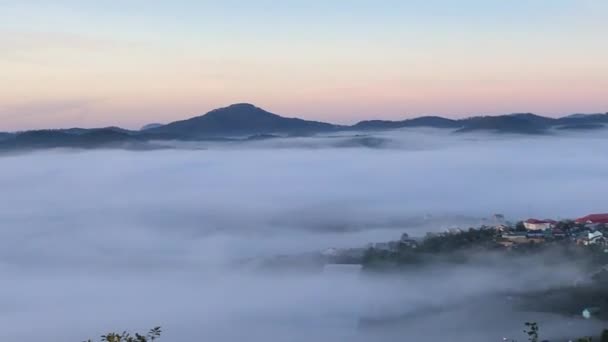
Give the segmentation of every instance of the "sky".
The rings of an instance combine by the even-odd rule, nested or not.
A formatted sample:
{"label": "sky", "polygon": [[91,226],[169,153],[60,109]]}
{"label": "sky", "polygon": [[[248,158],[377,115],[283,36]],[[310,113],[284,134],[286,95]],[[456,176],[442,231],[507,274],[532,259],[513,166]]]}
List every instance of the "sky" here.
{"label": "sky", "polygon": [[197,1],[105,0],[0,0],[0,131],[37,128],[118,126],[137,128],[151,122],[168,122],[202,114],[215,108],[246,101],[278,114],[346,124],[370,118],[399,119],[421,115],[460,117],[519,112],[531,112],[551,116],[608,111],[608,2],[601,0],[514,0],[510,1],[468,0],[369,0]]}

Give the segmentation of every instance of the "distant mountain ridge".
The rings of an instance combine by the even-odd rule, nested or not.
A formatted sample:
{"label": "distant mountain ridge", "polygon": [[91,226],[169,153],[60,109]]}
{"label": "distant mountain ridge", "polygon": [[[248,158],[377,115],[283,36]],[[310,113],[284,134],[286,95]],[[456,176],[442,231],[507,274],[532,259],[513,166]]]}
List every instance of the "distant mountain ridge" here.
{"label": "distant mountain ridge", "polygon": [[518,113],[514,114],[495,116],[489,116],[475,117],[459,120],[462,124],[462,127],[456,132],[491,131],[505,133],[536,134],[541,134],[553,125],[554,119],[544,117],[529,113]]}
{"label": "distant mountain ridge", "polygon": [[14,135],[13,133],[1,132],[0,133],[0,141],[11,139]]}
{"label": "distant mountain ridge", "polygon": [[337,130],[338,126],[332,124],[315,121],[310,121],[297,118],[287,118],[266,111],[251,104],[241,103],[214,110],[203,115],[184,120],[174,122],[158,127],[150,128],[146,132],[170,134],[188,137],[203,137],[259,135],[280,133],[295,134],[307,134],[332,131]]}
{"label": "distant mountain ridge", "polygon": [[22,132],[14,135],[12,139],[6,139],[0,143],[0,148],[9,149],[25,149],[48,148],[70,147],[83,148],[94,148],[108,146],[124,147],[128,144],[133,147],[142,144],[143,140],[136,136],[126,133],[111,129],[103,128],[101,129],[79,130],[38,130]]}
{"label": "distant mountain ridge", "polygon": [[143,126],[140,130],[141,131],[148,130],[153,128],[157,128],[163,126],[163,124],[157,123],[151,123]]}
{"label": "distant mountain ridge", "polygon": [[343,131],[377,131],[416,127],[426,127],[448,129],[455,133],[462,133],[483,131],[495,133],[534,134],[548,134],[556,130],[588,130],[602,128],[608,126],[608,114],[575,114],[559,118],[550,118],[528,113],[521,113],[493,116],[479,116],[460,119],[450,119],[437,116],[425,116],[397,121],[383,120],[367,120],[348,126],[281,116],[247,103],[240,103],[210,111],[206,114],[165,124],[150,124],[137,131],[113,127],[91,129],[75,128],[52,130],[39,130],[11,133],[0,133],[0,150],[49,148],[64,147],[89,148],[109,147],[130,148],[150,148],[154,141],[167,140],[255,140],[285,136],[300,136]]}
{"label": "distant mountain ridge", "polygon": [[399,121],[377,120],[373,120],[361,121],[350,127],[352,129],[360,129],[364,130],[371,129],[393,129],[409,127],[425,127],[448,128],[460,128],[460,123],[456,120],[435,116],[424,116],[421,117]]}

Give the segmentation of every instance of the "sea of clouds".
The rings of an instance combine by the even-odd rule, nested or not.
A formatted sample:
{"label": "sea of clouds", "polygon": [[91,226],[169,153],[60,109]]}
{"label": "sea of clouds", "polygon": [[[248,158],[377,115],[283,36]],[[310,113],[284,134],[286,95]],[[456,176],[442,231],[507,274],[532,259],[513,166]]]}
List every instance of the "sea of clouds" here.
{"label": "sea of clouds", "polygon": [[[507,302],[475,299],[505,290],[549,287],[566,284],[580,276],[574,265],[502,261],[498,264],[421,270],[404,277],[335,275],[301,272],[277,273],[238,269],[230,266],[243,259],[318,251],[330,247],[352,247],[398,238],[403,231],[415,236],[451,227],[479,224],[483,218],[499,212],[514,220],[529,218],[571,218],[605,210],[608,190],[608,137],[605,132],[528,136],[454,134],[438,130],[404,130],[387,133],[344,134],[320,137],[280,138],[247,142],[209,142],[155,151],[89,150],[52,150],[0,156],[0,337],[7,340],[34,341],[43,340],[80,341],[113,330],[142,330],[160,324],[165,330],[163,341],[389,341],[402,340],[499,341],[505,335],[525,340],[520,331],[525,320],[541,321],[545,330],[563,336],[574,331],[582,333],[599,329],[599,323],[544,314],[515,312]],[[405,324],[378,332],[363,332],[357,328],[358,318],[368,314],[408,313],[423,310]],[[449,303],[453,310],[429,314],[421,313],[439,303]]]}

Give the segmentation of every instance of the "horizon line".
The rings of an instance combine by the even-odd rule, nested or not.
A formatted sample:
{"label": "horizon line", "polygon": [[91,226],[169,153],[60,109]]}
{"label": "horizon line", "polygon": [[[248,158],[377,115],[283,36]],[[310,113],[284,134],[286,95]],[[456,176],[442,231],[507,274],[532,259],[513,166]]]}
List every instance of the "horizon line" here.
{"label": "horizon line", "polygon": [[46,131],[76,129],[93,129],[118,128],[133,131],[140,131],[144,126],[153,124],[166,125],[174,122],[183,121],[203,116],[218,110],[225,109],[235,106],[244,105],[252,106],[269,113],[285,118],[299,119],[307,121],[313,121],[325,123],[340,127],[351,127],[363,122],[371,122],[375,121],[390,122],[400,122],[418,119],[428,117],[436,117],[448,120],[457,121],[480,117],[496,117],[518,115],[531,115],[551,119],[559,119],[577,115],[587,116],[590,115],[608,115],[608,111],[592,113],[575,112],[570,114],[558,115],[545,115],[522,111],[521,112],[501,113],[477,114],[465,114],[454,118],[445,116],[445,114],[426,114],[411,116],[406,116],[401,119],[382,119],[384,118],[358,120],[351,123],[339,124],[324,120],[312,119],[305,119],[300,116],[292,116],[268,110],[251,102],[237,102],[220,107],[213,108],[202,114],[194,115],[171,121],[165,123],[161,122],[150,121],[147,123],[140,124],[139,128],[124,128],[129,127],[115,124],[96,126],[71,126],[51,128],[33,128],[17,130],[6,130],[0,129],[1,133],[11,133],[16,134],[31,131]]}

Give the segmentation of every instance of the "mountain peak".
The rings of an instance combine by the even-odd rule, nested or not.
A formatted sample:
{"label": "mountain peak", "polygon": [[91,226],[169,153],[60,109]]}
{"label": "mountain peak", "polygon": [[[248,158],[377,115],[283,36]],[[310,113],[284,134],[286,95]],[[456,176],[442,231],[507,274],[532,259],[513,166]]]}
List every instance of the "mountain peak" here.
{"label": "mountain peak", "polygon": [[226,115],[247,115],[264,114],[268,114],[275,115],[264,110],[252,104],[248,103],[236,103],[238,104],[233,104],[226,107],[215,109],[202,116],[213,115],[219,115],[217,114]]}
{"label": "mountain peak", "polygon": [[236,104],[233,104],[226,107],[215,109],[203,115],[190,119],[201,122],[206,122],[206,125],[213,123],[213,125],[229,126],[236,127],[241,126],[244,128],[253,123],[260,123],[265,122],[268,124],[277,119],[283,118],[278,115],[272,113],[248,103],[240,103]]}
{"label": "mountain peak", "polygon": [[218,112],[226,112],[231,111],[229,112],[240,111],[266,111],[252,104],[248,103],[236,103],[223,107],[217,108],[207,113],[211,113]]}
{"label": "mountain peak", "polygon": [[226,107],[223,108],[225,109],[260,109],[260,108],[250,103],[234,103],[236,104],[232,104]]}
{"label": "mountain peak", "polygon": [[294,118],[287,118],[271,113],[252,104],[246,103],[238,103],[213,110],[201,116],[194,117],[186,120],[177,121],[158,128],[149,130],[154,133],[167,133],[181,135],[186,135],[191,137],[210,136],[237,136],[263,134],[275,134],[279,133],[294,134],[305,134],[313,132],[328,131],[336,130],[336,126],[322,122],[310,121]]}

